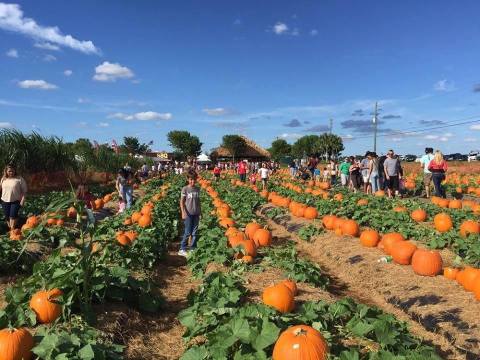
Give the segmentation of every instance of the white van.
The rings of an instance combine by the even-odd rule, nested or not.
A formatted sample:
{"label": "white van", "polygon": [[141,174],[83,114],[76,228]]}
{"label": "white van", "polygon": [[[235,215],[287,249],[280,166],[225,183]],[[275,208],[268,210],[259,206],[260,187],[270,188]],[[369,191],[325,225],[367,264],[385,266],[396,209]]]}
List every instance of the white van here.
{"label": "white van", "polygon": [[477,161],[478,157],[480,154],[480,150],[474,150],[470,151],[470,152],[468,156],[468,162],[475,161]]}

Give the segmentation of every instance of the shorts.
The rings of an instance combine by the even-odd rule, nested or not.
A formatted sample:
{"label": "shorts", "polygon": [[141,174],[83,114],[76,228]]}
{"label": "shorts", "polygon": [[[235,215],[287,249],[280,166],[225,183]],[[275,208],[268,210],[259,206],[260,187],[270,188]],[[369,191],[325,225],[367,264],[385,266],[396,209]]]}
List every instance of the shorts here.
{"label": "shorts", "polygon": [[368,175],[364,175],[362,176],[363,180],[364,184],[370,183],[369,182],[369,177]]}
{"label": "shorts", "polygon": [[432,173],[424,173],[423,177],[423,181],[425,186],[426,187],[430,186],[432,179]]}
{"label": "shorts", "polygon": [[18,218],[18,214],[20,209],[20,201],[10,202],[3,202],[2,200],[2,206],[6,220]]}
{"label": "shorts", "polygon": [[387,185],[388,188],[393,191],[398,191],[399,189],[399,179],[398,175],[396,176],[390,176],[389,179],[386,179]]}

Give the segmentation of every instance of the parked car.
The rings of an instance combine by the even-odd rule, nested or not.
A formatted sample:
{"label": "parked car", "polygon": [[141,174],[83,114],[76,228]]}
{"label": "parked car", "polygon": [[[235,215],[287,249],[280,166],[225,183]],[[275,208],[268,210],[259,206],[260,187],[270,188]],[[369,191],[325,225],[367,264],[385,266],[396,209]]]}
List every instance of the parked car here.
{"label": "parked car", "polygon": [[416,155],[408,154],[404,156],[404,161],[408,162],[412,162],[416,161],[417,157]]}
{"label": "parked car", "polygon": [[479,157],[480,153],[480,150],[474,150],[470,151],[470,152],[468,156],[468,160],[469,162],[473,161],[477,161]]}

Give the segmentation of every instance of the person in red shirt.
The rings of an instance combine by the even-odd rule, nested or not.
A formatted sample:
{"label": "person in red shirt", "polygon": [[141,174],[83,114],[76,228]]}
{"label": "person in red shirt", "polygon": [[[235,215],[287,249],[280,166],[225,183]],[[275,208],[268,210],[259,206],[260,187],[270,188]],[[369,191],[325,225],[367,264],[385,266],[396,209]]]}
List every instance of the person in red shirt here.
{"label": "person in red shirt", "polygon": [[434,184],[435,190],[435,195],[446,199],[446,194],[444,189],[442,185],[442,181],[445,180],[445,174],[447,170],[447,162],[444,160],[443,155],[438,149],[434,154],[434,158],[430,162],[428,166],[428,170],[432,173],[432,180]]}
{"label": "person in red shirt", "polygon": [[220,177],[221,173],[221,170],[217,163],[217,165],[214,167],[213,172],[214,176],[216,181],[218,181]]}
{"label": "person in red shirt", "polygon": [[246,181],[247,166],[246,161],[240,161],[238,167],[238,173],[241,181],[245,183]]}

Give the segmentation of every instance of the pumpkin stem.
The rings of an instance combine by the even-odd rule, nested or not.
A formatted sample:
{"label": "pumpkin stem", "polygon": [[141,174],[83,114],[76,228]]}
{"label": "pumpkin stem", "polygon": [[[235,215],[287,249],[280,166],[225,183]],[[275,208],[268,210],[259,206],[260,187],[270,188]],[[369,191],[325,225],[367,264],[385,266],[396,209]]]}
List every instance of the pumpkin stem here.
{"label": "pumpkin stem", "polygon": [[295,330],[294,333],[295,336],[305,336],[307,333],[307,331],[301,328],[299,328]]}

